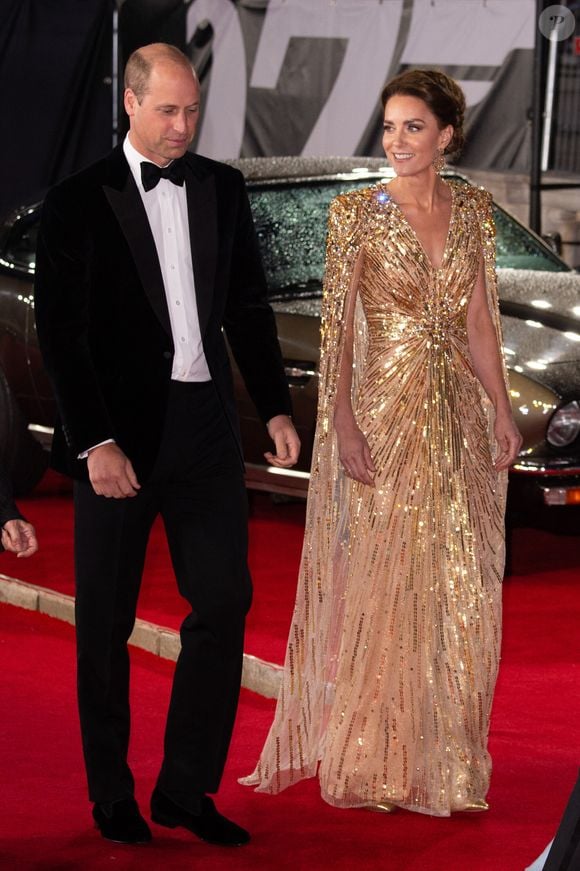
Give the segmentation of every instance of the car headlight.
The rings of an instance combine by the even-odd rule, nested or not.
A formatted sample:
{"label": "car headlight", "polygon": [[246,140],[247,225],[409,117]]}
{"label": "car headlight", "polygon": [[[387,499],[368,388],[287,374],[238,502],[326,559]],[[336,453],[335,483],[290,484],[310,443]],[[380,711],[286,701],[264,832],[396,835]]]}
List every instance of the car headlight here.
{"label": "car headlight", "polygon": [[577,437],[580,432],[580,402],[576,401],[572,401],[558,409],[551,418],[547,431],[547,439],[550,444],[556,447],[563,447],[572,443]]}

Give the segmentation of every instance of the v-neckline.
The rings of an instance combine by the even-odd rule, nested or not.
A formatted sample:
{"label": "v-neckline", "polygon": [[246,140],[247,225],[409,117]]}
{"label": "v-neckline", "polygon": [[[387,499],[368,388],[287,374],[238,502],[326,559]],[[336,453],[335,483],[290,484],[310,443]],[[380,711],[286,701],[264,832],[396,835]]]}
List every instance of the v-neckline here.
{"label": "v-neckline", "polygon": [[438,272],[442,270],[446,262],[452,228],[454,219],[455,205],[455,193],[453,185],[445,183],[451,193],[451,204],[449,221],[440,265],[436,267],[427,253],[422,241],[401,207],[392,197],[388,190],[389,184],[384,186],[389,196],[390,200],[397,209],[403,220],[414,237],[420,249],[423,256],[431,271]]}

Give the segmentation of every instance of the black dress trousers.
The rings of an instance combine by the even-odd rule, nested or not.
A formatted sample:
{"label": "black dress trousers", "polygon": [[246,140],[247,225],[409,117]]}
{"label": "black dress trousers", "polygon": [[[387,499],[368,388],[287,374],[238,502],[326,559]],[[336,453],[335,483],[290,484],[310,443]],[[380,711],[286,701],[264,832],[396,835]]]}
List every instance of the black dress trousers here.
{"label": "black dress trousers", "polygon": [[97,496],[87,482],[75,481],[76,616],[78,696],[83,746],[91,801],[102,803],[133,795],[134,783],[127,761],[130,728],[128,639],[133,629],[149,531],[157,513],[163,517],[178,589],[191,609],[181,625],[181,650],[176,666],[166,726],[163,763],[157,784],[161,790],[183,807],[196,813],[202,793],[217,791],[231,736],[240,688],[245,617],[251,602],[251,582],[247,565],[247,503],[242,464],[237,445],[212,382],[198,383],[172,382],[159,454],[151,478],[142,484],[137,496],[118,500]]}

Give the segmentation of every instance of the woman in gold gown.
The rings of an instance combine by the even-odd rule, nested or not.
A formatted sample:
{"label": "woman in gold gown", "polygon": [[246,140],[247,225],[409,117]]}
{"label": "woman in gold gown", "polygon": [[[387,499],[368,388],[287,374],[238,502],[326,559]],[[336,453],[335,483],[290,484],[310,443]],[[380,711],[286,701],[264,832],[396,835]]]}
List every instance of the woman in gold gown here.
{"label": "woman in gold gown", "polygon": [[254,773],[240,782],[274,794],[303,778],[319,775],[323,798],[332,805],[388,810],[396,806],[441,817],[460,810],[485,809],[491,765],[486,743],[500,648],[506,476],[522,443],[510,411],[502,357],[495,270],[494,228],[490,197],[485,191],[442,179],[438,173],[444,152],[454,152],[461,144],[464,96],[454,81],[436,71],[407,71],[384,86],[384,149],[397,174],[393,181],[339,196],[331,204],[323,304],[319,407],[299,584],[275,718]]}

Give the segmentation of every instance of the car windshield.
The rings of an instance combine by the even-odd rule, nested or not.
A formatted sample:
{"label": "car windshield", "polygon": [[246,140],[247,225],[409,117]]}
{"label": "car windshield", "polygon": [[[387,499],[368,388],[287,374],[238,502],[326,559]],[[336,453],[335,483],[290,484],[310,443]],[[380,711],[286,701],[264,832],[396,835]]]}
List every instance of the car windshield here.
{"label": "car windshield", "polygon": [[[338,180],[249,186],[249,193],[270,293],[273,299],[297,296],[306,297],[319,295],[324,267],[325,245],[329,202],[338,194],[365,187],[374,182],[367,177],[359,180]],[[497,234],[497,267],[552,271],[569,271],[566,265],[521,225],[500,208],[494,206]]]}
{"label": "car windshield", "polygon": [[[358,179],[338,179],[311,181],[303,180],[273,184],[249,183],[249,194],[271,296],[275,299],[281,297],[320,295],[324,264],[327,218],[330,201],[339,194],[368,186],[379,178],[366,175]],[[497,234],[497,265],[501,268],[553,271],[569,271],[567,265],[536,238],[524,227],[499,207],[494,206]],[[4,235],[0,243],[0,265],[30,274],[34,274],[36,241],[40,211],[34,206],[21,214]]]}
{"label": "car windshield", "polygon": [[525,228],[494,203],[494,216],[496,227],[496,244],[497,248],[496,261],[498,268],[511,268],[560,272],[569,270],[565,263],[545,246]]}

